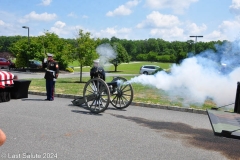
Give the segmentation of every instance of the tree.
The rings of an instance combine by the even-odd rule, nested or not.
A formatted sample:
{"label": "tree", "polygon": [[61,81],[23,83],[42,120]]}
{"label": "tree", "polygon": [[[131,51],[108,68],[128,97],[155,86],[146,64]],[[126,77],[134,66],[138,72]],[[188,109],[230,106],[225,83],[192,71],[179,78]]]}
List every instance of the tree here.
{"label": "tree", "polygon": [[132,60],[136,60],[137,52],[137,47],[135,41],[129,40],[123,40],[121,43],[126,50],[129,56],[131,56]]}
{"label": "tree", "polygon": [[157,58],[157,61],[162,62],[172,62],[172,58],[171,60],[172,56],[175,56],[173,55],[159,55],[161,56],[157,56],[156,60]]}
{"label": "tree", "polygon": [[160,49],[158,43],[159,42],[155,40],[157,39],[150,38],[149,40],[148,38],[147,44],[148,42],[148,47],[147,48],[148,52],[151,52],[152,51],[158,54],[159,52],[160,54]]}
{"label": "tree", "polygon": [[113,64],[115,68],[115,73],[117,70],[117,66],[118,66],[122,63],[126,62],[127,64],[130,60],[130,58],[127,52],[123,46],[119,43],[115,42],[114,44],[113,42],[113,47],[116,53],[117,53],[117,57],[109,62]]}
{"label": "tree", "polygon": [[28,39],[26,38],[21,39],[15,43],[13,43],[11,49],[10,47],[11,52],[15,54],[16,56],[16,67],[27,67],[30,60],[34,59],[35,60],[43,61],[44,57],[46,57],[46,53],[50,53],[54,54],[54,59],[59,63],[59,67],[60,69],[64,69],[67,67],[69,60],[68,56],[71,51],[71,45],[66,43],[65,43],[64,39],[59,38],[55,33],[45,32],[45,35],[44,35],[37,37],[31,37],[31,40],[29,45],[28,43]]}
{"label": "tree", "polygon": [[[83,66],[91,64],[92,59],[98,58],[98,55],[94,53],[96,48],[94,47],[102,44],[109,43],[113,46],[118,43],[125,49],[128,55],[128,59],[137,60],[143,60],[147,61],[150,57],[150,61],[155,57],[148,53],[157,52],[157,59],[155,60],[162,61],[160,60],[171,62],[181,61],[181,59],[185,57],[185,54],[192,53],[198,54],[205,50],[209,49],[217,51],[217,46],[222,44],[225,42],[223,41],[199,42],[195,44],[193,40],[189,40],[185,42],[177,41],[170,42],[159,38],[156,39],[152,38],[144,40],[134,40],[120,39],[116,37],[99,39],[101,38],[91,39],[90,37],[90,33],[81,33],[76,39],[64,39],[60,38],[54,33],[45,32],[45,35],[37,37],[30,37],[31,42],[29,46],[27,44],[27,36],[14,36],[10,37],[0,36],[0,51],[5,52],[3,51],[10,52],[9,46],[11,46],[21,40],[21,47],[15,48],[19,52],[12,52],[15,58],[17,53],[22,55],[17,55],[24,61],[32,58],[41,60],[47,52],[51,52],[55,55],[55,59],[59,62],[61,68],[63,69],[67,66],[69,61],[78,59],[80,62],[80,67]],[[93,44],[92,48],[90,45],[90,50],[81,48],[80,44],[78,44],[78,38],[82,36],[86,34]],[[116,70],[118,65],[120,64],[119,60],[115,60]],[[88,52],[85,53],[77,51],[77,48],[81,50],[82,49]],[[35,38],[39,39],[35,43]],[[88,64],[87,60],[91,61]],[[86,58],[88,54],[90,57]],[[86,43],[84,42],[79,42],[80,43]],[[90,54],[92,51],[93,55]]]}
{"label": "tree", "polygon": [[158,55],[156,52],[150,51],[147,55],[147,60],[151,62],[157,61],[156,60],[156,59]]}
{"label": "tree", "polygon": [[184,59],[187,57],[187,53],[183,51],[179,51],[176,57],[176,63],[180,64],[183,60]]}
{"label": "tree", "polygon": [[14,58],[13,54],[9,52],[1,52],[0,55],[1,59],[2,58],[8,59],[6,60],[13,59]]}
{"label": "tree", "polygon": [[8,37],[4,36],[0,36],[0,47],[1,45],[0,50],[0,52],[10,52],[9,48],[10,48],[12,44],[23,38],[27,38],[28,37],[18,36],[10,36]]}
{"label": "tree", "polygon": [[161,39],[157,39],[159,47],[159,55],[165,54],[164,53],[164,52],[167,48],[167,46],[169,42],[167,42]]}
{"label": "tree", "polygon": [[16,56],[16,60],[15,64],[18,68],[20,67],[25,68],[23,67],[28,67],[28,64],[30,59],[34,59],[39,60],[37,55],[38,55],[39,52],[41,52],[41,47],[39,43],[38,42],[36,37],[32,37],[31,39],[31,43],[29,44],[28,45],[28,40],[27,38],[21,39],[15,43],[9,48],[12,53]]}
{"label": "tree", "polygon": [[204,47],[204,42],[199,42],[195,43],[195,54],[198,54],[207,49],[207,48]]}
{"label": "tree", "polygon": [[89,66],[91,65],[93,60],[97,58],[98,56],[96,52],[96,44],[94,40],[89,36],[91,35],[90,32],[88,32],[84,33],[83,30],[79,30],[79,32],[78,36],[76,40],[75,53],[73,58],[74,58],[79,61],[80,67],[80,82],[82,82],[82,67],[85,66]]}
{"label": "tree", "polygon": [[43,60],[47,53],[52,53],[54,56],[54,61],[55,59],[58,63],[61,70],[65,70],[67,67],[71,59],[71,56],[70,56],[73,51],[71,43],[66,43],[69,41],[61,38],[59,38],[59,36],[54,33],[49,32],[45,32],[45,34],[41,36],[38,37],[38,42],[41,47],[41,51],[37,53],[35,58],[37,58],[41,61]]}
{"label": "tree", "polygon": [[100,44],[109,43],[110,43],[110,40],[107,38],[103,38],[99,41],[101,41]]}
{"label": "tree", "polygon": [[147,61],[148,57],[148,55],[146,54],[139,54],[136,56],[136,60],[141,61]]}
{"label": "tree", "polygon": [[113,36],[110,41],[112,42],[110,43],[115,43],[120,41],[120,39],[114,36]]}

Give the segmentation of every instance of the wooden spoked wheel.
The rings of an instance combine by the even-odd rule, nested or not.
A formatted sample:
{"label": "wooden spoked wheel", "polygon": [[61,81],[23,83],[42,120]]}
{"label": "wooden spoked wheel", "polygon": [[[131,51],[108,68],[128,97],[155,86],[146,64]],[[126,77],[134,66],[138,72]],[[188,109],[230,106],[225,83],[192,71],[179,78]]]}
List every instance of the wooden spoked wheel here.
{"label": "wooden spoked wheel", "polygon": [[127,107],[132,103],[133,97],[133,88],[131,84],[127,82],[128,81],[124,78],[120,77],[117,77],[113,79],[112,82],[117,82],[117,87],[113,93],[111,94],[110,99],[111,99],[110,102],[115,108],[119,109],[123,109]]}
{"label": "wooden spoked wheel", "polygon": [[106,83],[102,79],[98,78],[94,78],[90,80],[86,83],[86,84],[83,91],[83,95],[86,106],[88,107],[91,112],[96,113],[104,112],[107,108],[110,102],[110,94],[109,89]]}

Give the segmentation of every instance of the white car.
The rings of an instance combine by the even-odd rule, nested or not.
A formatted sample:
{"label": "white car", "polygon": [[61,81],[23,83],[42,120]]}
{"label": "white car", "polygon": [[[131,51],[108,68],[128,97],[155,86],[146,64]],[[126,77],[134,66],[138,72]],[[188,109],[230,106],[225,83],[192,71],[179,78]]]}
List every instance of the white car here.
{"label": "white car", "polygon": [[153,73],[154,72],[158,69],[160,69],[160,67],[155,65],[143,65],[140,69],[140,74],[144,74],[148,75]]}

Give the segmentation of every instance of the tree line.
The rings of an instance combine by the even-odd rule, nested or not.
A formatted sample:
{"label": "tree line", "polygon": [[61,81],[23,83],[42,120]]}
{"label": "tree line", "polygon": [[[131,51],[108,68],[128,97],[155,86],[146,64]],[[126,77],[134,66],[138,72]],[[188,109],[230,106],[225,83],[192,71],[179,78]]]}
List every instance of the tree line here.
{"label": "tree line", "polygon": [[22,66],[26,66],[29,60],[33,59],[42,61],[46,55],[46,53],[53,53],[55,57],[54,58],[59,62],[59,66],[63,69],[67,67],[69,63],[77,59],[81,68],[84,66],[91,65],[93,59],[98,58],[96,51],[97,46],[102,44],[107,43],[111,44],[117,53],[117,57],[109,61],[114,65],[116,70],[118,65],[124,62],[135,61],[152,61],[163,62],[180,63],[183,59],[187,57],[189,53],[195,54],[199,54],[203,51],[210,49],[216,52],[216,44],[222,45],[225,41],[220,41],[200,42],[196,43],[192,40],[188,40],[184,42],[180,41],[174,41],[170,42],[159,38],[151,38],[143,40],[134,40],[120,39],[116,37],[109,38],[91,38],[91,33],[79,30],[78,36],[73,39],[67,39],[61,38],[54,33],[49,32],[45,32],[44,35],[39,36],[35,37],[30,37],[30,42],[28,45],[28,37],[24,36],[0,36],[0,52],[8,52],[12,54],[12,56],[16,58],[16,65],[20,67]]}

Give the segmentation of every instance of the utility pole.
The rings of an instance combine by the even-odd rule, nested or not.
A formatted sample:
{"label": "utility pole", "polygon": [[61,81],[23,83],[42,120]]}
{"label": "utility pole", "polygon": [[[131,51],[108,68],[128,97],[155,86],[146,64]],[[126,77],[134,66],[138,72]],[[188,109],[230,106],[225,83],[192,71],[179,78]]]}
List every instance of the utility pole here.
{"label": "utility pole", "polygon": [[204,36],[189,36],[192,37],[190,38],[195,37],[194,50],[196,55],[196,48],[197,38],[202,38]]}
{"label": "utility pole", "polygon": [[29,33],[29,27],[25,26],[22,26],[22,28],[28,29],[28,46],[30,44]]}

